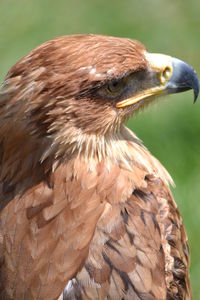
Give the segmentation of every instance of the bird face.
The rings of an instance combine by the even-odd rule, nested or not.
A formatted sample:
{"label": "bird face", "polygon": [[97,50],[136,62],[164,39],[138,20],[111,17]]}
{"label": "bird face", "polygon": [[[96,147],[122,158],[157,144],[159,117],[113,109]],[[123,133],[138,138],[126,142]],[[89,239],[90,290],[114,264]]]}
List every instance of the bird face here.
{"label": "bird face", "polygon": [[153,54],[146,52],[145,56],[149,65],[148,64],[148,69],[146,72],[146,78],[142,81],[144,86],[137,91],[129,98],[121,101],[116,104],[116,107],[120,108],[125,107],[136,104],[143,105],[146,101],[148,102],[153,97],[158,96],[164,94],[182,92],[190,89],[194,89],[194,102],[197,99],[199,91],[199,84],[197,76],[195,72],[189,65],[184,62],[180,60],[166,55],[158,54]]}
{"label": "bird face", "polygon": [[96,91],[96,94],[100,96],[100,98],[105,99],[112,104],[114,110],[115,110],[120,124],[125,119],[131,115],[141,107],[143,107],[151,102],[160,96],[168,94],[182,92],[190,89],[194,89],[194,102],[197,99],[199,91],[199,82],[195,71],[186,63],[178,59],[162,54],[149,53],[146,51],[141,52],[141,56],[146,63],[145,69],[131,71],[123,76],[114,77],[108,80],[101,88]]}

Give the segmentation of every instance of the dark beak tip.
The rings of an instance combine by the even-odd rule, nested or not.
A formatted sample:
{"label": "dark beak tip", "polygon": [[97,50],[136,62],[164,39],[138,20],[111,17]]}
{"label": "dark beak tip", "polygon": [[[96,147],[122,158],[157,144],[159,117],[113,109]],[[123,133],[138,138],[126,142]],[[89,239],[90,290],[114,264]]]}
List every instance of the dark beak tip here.
{"label": "dark beak tip", "polygon": [[197,101],[199,93],[200,87],[200,82],[197,78],[197,81],[195,85],[193,86],[194,96],[194,103]]}
{"label": "dark beak tip", "polygon": [[183,61],[179,60],[180,59],[173,58],[172,64],[173,66],[173,73],[171,78],[168,82],[168,92],[171,93],[176,93],[183,92],[189,90],[193,90],[194,94],[194,103],[196,102],[198,97],[200,88],[200,84],[196,71],[189,65]]}

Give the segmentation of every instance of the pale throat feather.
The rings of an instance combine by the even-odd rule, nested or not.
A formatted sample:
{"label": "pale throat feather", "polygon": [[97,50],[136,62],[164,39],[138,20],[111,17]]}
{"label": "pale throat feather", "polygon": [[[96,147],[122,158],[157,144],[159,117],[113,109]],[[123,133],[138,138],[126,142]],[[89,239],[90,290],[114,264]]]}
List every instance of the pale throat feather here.
{"label": "pale throat feather", "polygon": [[99,163],[103,162],[107,167],[109,171],[112,165],[119,166],[119,168],[129,171],[132,178],[137,177],[136,170],[141,170],[144,174],[144,178],[146,174],[153,174],[157,177],[161,178],[166,184],[173,184],[173,180],[161,163],[144,147],[142,143],[133,132],[123,125],[116,132],[104,135],[100,135],[83,133],[80,128],[75,130],[65,128],[53,139],[54,141],[51,146],[44,153],[41,159],[43,161],[54,152],[55,162],[53,165],[53,171],[56,169],[60,161],[60,156],[64,161],[71,157],[76,157],[87,164],[89,170],[91,170]]}

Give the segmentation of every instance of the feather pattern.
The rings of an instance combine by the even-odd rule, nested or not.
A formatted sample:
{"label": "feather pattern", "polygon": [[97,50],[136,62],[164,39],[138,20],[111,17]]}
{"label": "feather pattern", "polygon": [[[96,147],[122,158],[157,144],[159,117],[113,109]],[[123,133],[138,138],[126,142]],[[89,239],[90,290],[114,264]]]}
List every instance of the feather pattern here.
{"label": "feather pattern", "polygon": [[188,261],[188,247],[187,240],[178,209],[175,204],[168,188],[160,179],[151,175],[145,176],[146,187],[135,189],[132,194],[125,203],[119,203],[108,207],[108,208],[98,221],[87,259],[83,268],[64,290],[63,299],[170,299],[192,299],[189,293],[188,278],[189,274],[186,268]]}

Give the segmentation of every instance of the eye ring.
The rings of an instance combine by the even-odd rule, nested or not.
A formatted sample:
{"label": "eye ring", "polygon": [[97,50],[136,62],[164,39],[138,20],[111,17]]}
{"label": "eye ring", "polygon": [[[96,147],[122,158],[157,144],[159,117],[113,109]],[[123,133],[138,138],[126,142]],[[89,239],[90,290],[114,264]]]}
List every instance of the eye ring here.
{"label": "eye ring", "polygon": [[123,85],[122,82],[123,84],[122,80],[118,80],[116,79],[114,80],[113,80],[107,83],[106,90],[107,92],[111,94],[118,93],[121,89]]}

